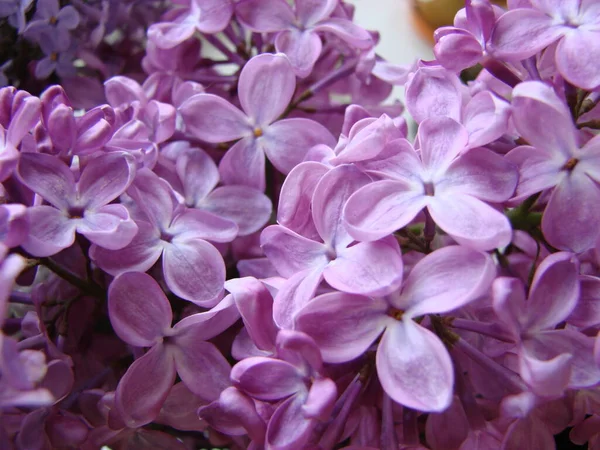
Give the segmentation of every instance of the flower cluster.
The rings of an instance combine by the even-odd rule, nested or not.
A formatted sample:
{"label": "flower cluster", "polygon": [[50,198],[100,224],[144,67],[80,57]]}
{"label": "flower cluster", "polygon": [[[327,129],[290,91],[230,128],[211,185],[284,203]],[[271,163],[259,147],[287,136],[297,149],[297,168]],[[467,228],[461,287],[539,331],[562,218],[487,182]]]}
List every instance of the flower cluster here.
{"label": "flower cluster", "polygon": [[[435,60],[397,67],[374,53],[378,35],[353,23],[353,7],[341,0],[174,0],[166,6],[159,2],[17,0],[0,2],[0,15],[46,54],[32,69],[40,79],[56,71],[63,81],[32,96],[25,82],[0,90],[0,447],[20,449],[195,449],[209,446],[240,450],[548,449],[569,441],[600,449],[600,45],[600,3],[596,1],[509,0],[507,11],[482,0],[468,0],[452,26],[436,30]],[[405,86],[405,104],[385,102],[394,85]]]}

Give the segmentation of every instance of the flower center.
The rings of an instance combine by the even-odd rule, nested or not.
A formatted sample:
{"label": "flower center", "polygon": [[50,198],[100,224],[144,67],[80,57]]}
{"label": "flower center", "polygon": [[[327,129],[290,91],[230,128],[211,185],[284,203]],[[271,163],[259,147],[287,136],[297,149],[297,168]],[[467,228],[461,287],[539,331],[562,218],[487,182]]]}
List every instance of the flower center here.
{"label": "flower center", "polygon": [[434,196],[435,191],[434,184],[431,182],[425,182],[424,185],[425,195],[428,196]]}
{"label": "flower center", "polygon": [[54,16],[50,17],[48,21],[50,25],[55,25],[58,21],[59,20],[55,17]]}
{"label": "flower center", "polygon": [[56,52],[52,52],[49,56],[50,60],[54,62],[56,62],[58,58],[58,53]]}
{"label": "flower center", "polygon": [[73,206],[68,209],[68,213],[71,219],[79,219],[83,217],[84,215],[84,208],[82,207],[77,207]]}
{"label": "flower center", "polygon": [[566,170],[569,171],[573,170],[579,161],[578,159],[573,157],[574,158],[571,158],[566,162],[562,168],[562,170]]}
{"label": "flower center", "polygon": [[387,315],[397,320],[402,320],[403,315],[405,312],[406,311],[402,310],[392,307],[390,307],[387,312]]}
{"label": "flower center", "polygon": [[260,127],[256,127],[253,131],[254,136],[257,138],[263,136],[263,131]]}

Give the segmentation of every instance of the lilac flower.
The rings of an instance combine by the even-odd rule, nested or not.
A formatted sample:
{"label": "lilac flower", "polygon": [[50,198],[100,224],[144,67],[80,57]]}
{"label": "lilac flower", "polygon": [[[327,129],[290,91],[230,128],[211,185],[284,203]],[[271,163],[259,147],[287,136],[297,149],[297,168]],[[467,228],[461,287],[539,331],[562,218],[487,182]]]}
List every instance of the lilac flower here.
{"label": "lilac flower", "polygon": [[278,406],[269,420],[266,436],[266,447],[276,449],[300,448],[306,443],[319,420],[324,421],[328,419],[337,396],[337,388],[332,380],[322,375],[322,362],[319,349],[312,339],[303,333],[283,330],[278,333],[277,340],[277,351],[279,359],[260,357],[251,357],[240,362],[232,368],[231,377],[234,386],[251,397],[263,401],[272,401],[283,400]]}
{"label": "lilac flower", "polygon": [[148,271],[162,255],[163,274],[167,285],[172,292],[183,298],[197,303],[202,306],[214,306],[220,300],[225,279],[225,269],[223,260],[219,252],[207,239],[216,242],[229,242],[237,235],[237,227],[235,223],[198,209],[189,209],[178,203],[170,186],[148,169],[140,169],[128,193],[136,203],[132,208],[139,231],[129,245],[116,251],[98,245],[91,248],[91,258],[106,272],[115,275],[130,271]]}
{"label": "lilac flower", "polygon": [[51,34],[55,36],[57,43],[70,42],[70,31],[76,28],[79,23],[79,14],[73,6],[69,5],[60,8],[58,0],[38,0],[36,3],[36,11],[33,18],[29,23],[24,31],[24,35],[29,39],[38,43],[42,39]]}
{"label": "lilac flower", "polygon": [[214,143],[226,142],[242,138],[230,148],[221,161],[219,168],[223,181],[227,184],[241,184],[265,190],[265,153],[276,168],[281,172],[286,174],[303,159],[308,149],[317,144],[325,143],[333,147],[335,140],[323,126],[309,119],[297,118],[277,120],[292,99],[296,85],[295,77],[287,58],[282,55],[263,54],[253,58],[244,67],[240,75],[238,87],[240,102],[244,113],[220,97],[212,94],[201,94],[193,96],[180,107],[187,131],[195,137],[204,141]]}
{"label": "lilac flower", "polygon": [[170,303],[154,279],[143,273],[130,272],[118,276],[110,286],[108,301],[109,314],[113,328],[119,337],[132,346],[151,348],[133,363],[120,381],[115,398],[116,407],[126,425],[133,428],[149,423],[157,416],[178,374],[189,389],[195,394],[209,401],[215,400],[219,394],[228,384],[229,364],[213,344],[205,341],[219,334],[234,323],[239,316],[231,297],[227,297],[211,310],[186,317],[171,328],[172,314]]}
{"label": "lilac flower", "polygon": [[486,53],[486,46],[490,39],[497,15],[502,14],[500,8],[493,6],[486,0],[467,0],[465,7],[458,12],[454,19],[454,26],[442,27],[437,29],[434,34],[435,43],[434,53],[438,62],[448,70],[459,71],[476,65]]}
{"label": "lilac flower", "polygon": [[600,203],[600,189],[597,184],[600,180],[600,138],[593,138],[582,146],[578,142],[578,133],[573,123],[567,107],[550,87],[540,82],[525,82],[517,86],[513,92],[513,114],[515,126],[524,139],[532,146],[517,147],[506,156],[512,162],[519,167],[520,178],[516,194],[518,199],[522,199],[546,189],[554,188],[542,217],[542,230],[549,243],[558,249],[582,252],[594,246],[600,234],[600,229],[595,225],[600,219],[600,211],[592,205]]}
{"label": "lilac flower", "polygon": [[499,18],[492,35],[491,42],[493,54],[499,58],[522,60],[532,56],[556,42],[555,59],[558,70],[563,77],[576,86],[586,89],[593,89],[600,85],[600,73],[597,63],[600,53],[600,18],[595,1],[586,1],[566,0],[561,2],[547,1],[531,1],[531,7],[512,9]]}
{"label": "lilac flower", "polygon": [[148,31],[149,38],[163,48],[172,48],[194,35],[198,31],[203,33],[212,34],[220,32],[228,25],[233,13],[233,6],[230,0],[179,0],[174,3],[181,6],[170,11],[165,14],[163,21],[152,25]]}
{"label": "lilac flower", "polygon": [[412,319],[425,314],[437,314],[452,311],[476,299],[488,289],[495,275],[495,266],[489,255],[458,246],[450,246],[429,254],[414,266],[399,293],[382,298],[373,298],[336,292],[317,297],[300,310],[295,320],[296,329],[305,332],[313,338],[321,350],[325,362],[339,363],[352,360],[365,352],[383,332],[377,351],[377,373],[384,389],[391,398],[402,405],[422,411],[443,411],[451,404],[454,375],[451,361],[446,349],[437,336]]}
{"label": "lilac flower", "polygon": [[373,241],[390,234],[410,223],[424,207],[436,224],[458,242],[482,250],[486,250],[507,245],[511,239],[511,228],[506,216],[484,202],[504,202],[514,193],[518,175],[511,164],[498,155],[488,150],[481,148],[464,151],[467,144],[467,132],[460,124],[449,118],[439,117],[427,119],[421,123],[418,133],[420,156],[406,140],[395,140],[395,153],[386,164],[382,164],[380,169],[389,179],[370,183],[353,194],[346,205],[344,215],[350,234],[358,240]]}
{"label": "lilac flower", "polygon": [[[281,328],[291,328],[294,314],[313,297],[315,291],[323,279],[334,288],[346,292],[361,294],[387,295],[399,287],[402,275],[402,259],[396,239],[388,237],[372,242],[362,242],[352,245],[354,241],[345,228],[340,213],[349,196],[368,183],[369,178],[351,165],[342,165],[330,171],[321,178],[314,191],[311,204],[305,211],[312,213],[316,235],[303,236],[280,225],[269,226],[261,233],[261,247],[278,272],[287,279],[275,298],[274,319]],[[282,198],[281,204],[294,199]]]}
{"label": "lilac flower", "polygon": [[73,66],[73,61],[75,54],[70,38],[62,39],[50,32],[46,31],[41,31],[39,43],[41,49],[46,56],[37,62],[35,70],[35,76],[39,79],[47,79],[55,70],[58,76],[65,77],[75,74],[75,70]]}
{"label": "lilac flower", "polygon": [[244,0],[236,4],[236,15],[246,27],[255,32],[277,32],[275,43],[277,51],[287,55],[297,76],[304,78],[308,76],[321,53],[323,43],[318,33],[331,33],[346,42],[351,46],[363,50],[372,47],[373,43],[371,36],[368,32],[345,18],[330,17],[339,4],[339,0],[327,0],[320,2],[316,2],[308,0],[294,0],[295,10],[284,0]]}
{"label": "lilac flower", "polygon": [[21,245],[28,235],[29,231],[29,224],[27,214],[27,209],[24,205],[18,204],[7,204],[5,205],[0,205],[0,243],[8,248],[12,248]]}
{"label": "lilac flower", "polygon": [[566,319],[575,307],[579,296],[578,268],[573,254],[561,252],[547,257],[537,269],[531,285],[529,294],[527,298],[522,284],[518,279],[498,278],[494,283],[494,309],[501,322],[509,331],[518,345],[519,365],[521,375],[537,395],[548,396],[561,395],[566,387],[579,388],[592,386],[600,381],[600,369],[593,360],[593,339],[569,329],[555,330],[556,325]]}
{"label": "lilac flower", "polygon": [[123,193],[133,181],[135,170],[133,158],[125,153],[116,153],[100,155],[88,162],[77,182],[72,171],[61,161],[55,157],[43,154],[27,153],[21,155],[17,172],[20,179],[24,184],[52,205],[32,206],[28,211],[30,230],[28,238],[22,245],[24,249],[34,256],[50,256],[72,245],[75,239],[75,233],[81,233],[93,243],[106,248],[117,249],[125,247],[137,233],[137,227],[122,204],[108,204]]}
{"label": "lilac flower", "polygon": [[0,102],[1,106],[0,119],[0,181],[4,181],[9,177],[16,166],[19,155],[17,148],[23,139],[35,125],[38,121],[40,116],[40,100],[24,91],[18,91],[11,87],[0,89]]}
{"label": "lilac flower", "polygon": [[33,0],[0,0],[0,18],[4,18],[7,17],[10,25],[17,29],[19,33],[23,32],[26,26],[26,19],[25,15],[33,2]]}

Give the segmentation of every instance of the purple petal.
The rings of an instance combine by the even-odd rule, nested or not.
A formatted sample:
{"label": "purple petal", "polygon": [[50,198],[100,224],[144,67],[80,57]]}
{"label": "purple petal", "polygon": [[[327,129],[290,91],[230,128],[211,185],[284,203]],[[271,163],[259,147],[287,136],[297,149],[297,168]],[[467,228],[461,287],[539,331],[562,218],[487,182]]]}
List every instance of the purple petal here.
{"label": "purple petal", "polygon": [[435,186],[436,192],[453,192],[470,195],[485,201],[496,202],[502,202],[508,200],[514,193],[519,177],[515,167],[507,160],[501,156],[489,150],[482,148],[478,148],[463,154],[450,165],[443,177]]}
{"label": "purple petal", "polygon": [[325,32],[333,34],[338,38],[355,48],[365,50],[373,47],[374,43],[370,33],[348,19],[333,17],[319,23],[314,27],[315,31],[321,32]]}
{"label": "purple petal", "polygon": [[196,31],[195,25],[190,23],[160,22],[151,25],[148,30],[148,38],[164,49],[170,49],[177,46],[193,36]]}
{"label": "purple petal", "polygon": [[314,339],[321,351],[324,361],[332,363],[339,363],[349,361],[356,358],[365,352],[383,331],[388,320],[387,312],[389,305],[383,299],[373,298],[336,292],[317,297],[300,310],[295,320],[295,328],[306,333]]}
{"label": "purple petal", "polygon": [[230,21],[233,13],[233,2],[230,0],[193,0],[198,6],[200,10],[200,17],[196,26],[201,33],[214,34],[223,31]]}
{"label": "purple petal", "polygon": [[172,105],[165,103],[159,102],[155,100],[151,100],[144,110],[144,121],[149,126],[152,131],[151,140],[156,143],[162,143],[171,138],[176,128],[176,118],[177,120],[176,110]]}
{"label": "purple petal", "polygon": [[527,319],[526,308],[526,296],[523,284],[519,279],[515,278],[500,277],[493,282],[493,308],[495,313],[503,324],[515,337],[519,336],[525,327],[525,323]]}
{"label": "purple petal", "polygon": [[307,372],[321,372],[323,363],[320,350],[314,340],[305,333],[294,330],[279,330],[276,340],[276,344],[278,357],[293,364],[297,367],[301,369],[301,374],[306,376]]}
{"label": "purple petal", "polygon": [[297,233],[314,240],[318,239],[318,235],[311,214],[307,214],[310,210],[312,197],[319,180],[329,171],[328,167],[320,163],[314,162],[303,162],[293,169],[286,178],[281,188],[277,213],[277,220],[279,224]]}
{"label": "purple petal", "polygon": [[461,246],[448,246],[431,253],[417,263],[411,271],[403,287],[402,293],[395,306],[404,310],[407,317],[416,317],[424,314],[445,313],[458,308],[486,293],[496,275],[496,270],[494,262],[486,253],[480,252]]}
{"label": "purple petal", "polygon": [[600,56],[600,32],[597,30],[587,30],[582,27],[579,27],[572,32],[565,34],[564,38],[560,41],[556,51],[556,64],[559,71],[569,82],[576,86],[590,91],[600,85],[600,75],[593,65],[588,64],[581,58],[584,53],[591,61],[596,61]]}
{"label": "purple petal", "polygon": [[461,124],[450,118],[446,117],[435,117],[424,120],[420,125],[418,131],[418,138],[421,148],[421,156],[424,166],[433,177],[443,174],[448,168],[454,159],[467,147],[468,139],[468,135],[467,131]]}
{"label": "purple petal", "polygon": [[387,328],[380,342],[376,357],[377,372],[383,388],[388,395],[395,401],[405,406],[419,411],[438,412],[445,410],[451,404],[454,379],[454,371],[450,357],[444,345],[435,334],[408,319],[398,322]]}
{"label": "purple petal", "polygon": [[510,105],[506,101],[502,100],[489,91],[482,91],[473,96],[473,97],[465,107],[462,116],[462,121],[469,134],[469,147],[473,148],[482,146],[494,141],[507,132],[510,113]]}
{"label": "purple petal", "polygon": [[139,230],[129,245],[122,249],[117,251],[105,249],[94,244],[90,250],[90,257],[101,269],[114,276],[118,275],[126,271],[145,272],[151,268],[159,258],[162,253],[163,247],[160,241],[160,235],[157,229],[148,223],[140,221],[136,223]]}
{"label": "purple petal", "polygon": [[32,130],[40,118],[41,102],[37,97],[31,96],[26,96],[19,105],[16,111],[13,112],[11,121],[7,131],[6,142],[16,146],[21,143],[22,139]]}
{"label": "purple petal", "polygon": [[560,181],[560,176],[561,168],[565,162],[562,157],[557,158],[546,148],[540,149],[528,146],[520,146],[510,151],[505,158],[519,169],[519,179],[517,189],[517,197],[524,198],[535,193],[554,186]]}
{"label": "purple petal", "polygon": [[565,320],[574,308],[578,301],[580,292],[578,276],[579,272],[579,266],[573,254],[560,252],[549,256],[539,265],[531,284],[530,293],[527,303],[528,329],[533,330],[540,330],[553,328],[559,323]]}
{"label": "purple petal", "polygon": [[574,356],[566,353],[559,355],[552,359],[543,361],[529,355],[526,351],[519,355],[519,372],[525,382],[532,388],[533,392],[543,396],[562,396],[568,384],[571,374],[571,360]]}
{"label": "purple petal", "polygon": [[40,257],[51,256],[66,248],[70,247],[74,243],[75,237],[76,221],[70,219],[62,212],[55,208],[48,206],[36,206],[28,209],[28,215],[30,226],[29,234],[22,246],[27,252],[34,256]]}
{"label": "purple petal", "polygon": [[565,26],[558,24],[553,24],[553,19],[539,10],[529,8],[525,9],[518,8],[502,15],[497,22],[491,37],[490,44],[494,55],[501,58],[512,58],[516,60],[523,60],[535,54],[552,43],[565,33]]}
{"label": "purple petal", "polygon": [[222,98],[212,94],[198,94],[191,97],[180,106],[179,111],[185,123],[186,130],[197,138],[212,143],[218,143],[230,141],[238,139],[244,136],[252,134],[252,128],[246,115],[241,111]]}
{"label": "purple petal", "polygon": [[283,30],[291,26],[296,20],[294,12],[285,0],[242,0],[236,4],[236,15],[242,24],[252,31],[257,32],[275,32]]}
{"label": "purple petal", "polygon": [[230,365],[218,349],[211,343],[198,341],[193,333],[184,333],[176,337],[176,345],[172,351],[177,372],[183,382],[194,394],[207,401],[215,401],[221,392],[229,386]]}
{"label": "purple petal", "polygon": [[400,249],[398,242],[392,235],[380,240],[371,242],[362,242],[339,251],[336,258],[328,264],[323,273],[325,280],[333,287],[341,291],[357,294],[374,295],[386,295],[398,289],[402,282],[403,267]]}
{"label": "purple petal", "polygon": [[278,225],[274,225],[266,228],[261,234],[261,247],[265,254],[274,265],[279,273],[285,277],[290,277],[301,271],[318,267],[323,267],[328,263],[327,252],[327,248],[324,244],[310,240],[284,227]]}
{"label": "purple petal", "polygon": [[239,318],[239,313],[232,297],[233,296],[227,296],[214,307],[207,311],[190,315],[182,319],[175,325],[172,340],[177,344],[183,342],[188,344],[195,341],[202,341],[211,339],[220,334],[236,322]]}
{"label": "purple petal", "polygon": [[73,174],[65,164],[58,158],[50,155],[38,153],[22,153],[18,164],[17,173],[22,182],[29,188],[41,196],[50,203],[60,209],[67,210],[70,202],[75,196],[75,180]]}
{"label": "purple petal", "polygon": [[282,399],[294,394],[305,389],[302,375],[295,366],[285,361],[271,358],[261,357],[250,357],[236,364],[231,371],[231,377],[232,381],[236,387],[255,399],[270,401]]}
{"label": "purple petal", "polygon": [[313,298],[318,287],[322,279],[322,267],[317,267],[313,269],[307,269],[297,273],[287,280],[285,282],[278,291],[274,299],[273,316],[275,322],[279,328],[290,329],[293,327],[294,319],[295,314]]}
{"label": "purple petal", "polygon": [[75,8],[70,5],[66,5],[68,6],[63,7],[60,11],[56,16],[60,24],[60,26],[70,30],[74,29],[78,26],[80,18],[79,14]]}
{"label": "purple petal", "polygon": [[308,27],[326,18],[328,18],[338,5],[338,0],[298,0],[295,2],[296,10],[296,14],[300,23],[306,27]]}
{"label": "purple petal", "polygon": [[214,305],[222,292],[225,279],[225,267],[222,256],[214,246],[204,240],[196,239],[184,243],[172,244],[165,247],[163,254],[163,272],[167,286],[177,295],[185,299],[205,307]]}
{"label": "purple petal", "polygon": [[296,87],[296,79],[290,63],[285,55],[262,54],[252,58],[244,67],[240,75],[238,86],[239,100],[242,108],[253,121],[255,126],[260,127],[267,125],[275,121],[285,110],[292,98]]}
{"label": "purple petal", "polygon": [[554,188],[542,219],[542,230],[546,238],[551,245],[562,250],[569,250],[577,253],[582,252],[593,247],[600,236],[600,228],[596,226],[600,219],[600,210],[594,206],[600,204],[600,190],[597,184],[586,175],[575,171],[565,175],[562,181]]}
{"label": "purple petal", "polygon": [[278,121],[266,128],[264,133],[264,137],[258,139],[258,143],[264,150],[268,158],[279,171],[285,174],[289,173],[296,165],[303,161],[308,151],[317,144],[324,144],[334,148],[335,140],[331,133],[322,125],[312,120],[303,118],[292,118]]}
{"label": "purple petal", "polygon": [[316,422],[314,420],[306,419],[303,412],[304,396],[300,395],[295,395],[279,405],[275,413],[271,416],[267,430],[267,448],[291,450],[298,448],[305,448],[304,445],[308,440]]}
{"label": "purple petal", "polygon": [[303,31],[294,28],[280,32],[275,39],[275,45],[278,52],[283,53],[288,57],[296,75],[301,78],[307,77],[311,72],[322,50],[322,42],[319,36],[312,30],[305,30]]}
{"label": "purple petal", "polygon": [[148,221],[157,227],[162,230],[166,230],[171,222],[176,204],[172,190],[169,184],[147,168],[145,168],[137,171],[135,180],[127,192],[135,201],[137,206],[147,215]]}
{"label": "purple petal", "polygon": [[427,197],[421,191],[415,190],[406,182],[385,180],[372,183],[360,189],[349,198],[343,212],[350,235],[360,241],[371,241],[383,238],[410,223],[414,218],[427,204]]}
{"label": "purple petal", "polygon": [[456,75],[440,67],[426,67],[418,69],[411,80],[408,84],[406,90],[406,105],[408,110],[414,119],[419,123],[429,117],[440,116],[444,116],[452,118],[460,121],[462,104],[461,87]]}
{"label": "purple petal", "polygon": [[343,222],[341,213],[348,199],[351,195],[370,181],[369,177],[352,165],[342,165],[331,170],[320,179],[312,198],[312,214],[316,229],[326,245],[338,250],[345,249],[354,239],[349,235]]}
{"label": "purple petal", "polygon": [[244,322],[245,329],[256,347],[262,350],[273,350],[274,348],[276,335],[278,330],[273,321],[273,298],[264,284],[254,278],[248,277],[229,280],[225,283],[225,287],[232,295]]}
{"label": "purple petal", "polygon": [[230,242],[238,235],[238,229],[236,224],[228,219],[224,219],[214,214],[198,209],[187,209],[175,217],[171,225],[166,231],[174,236],[172,242],[176,244],[180,243],[184,244],[188,241],[194,239],[202,239],[209,240],[213,242]]}
{"label": "purple petal", "polygon": [[571,324],[583,328],[591,327],[600,324],[600,278],[592,276],[582,276],[580,279],[581,295],[574,309],[567,320]]}
{"label": "purple petal", "polygon": [[[175,150],[181,148],[183,152],[176,157],[176,171],[183,185],[188,206],[194,206],[198,207],[210,192],[215,188],[219,181],[219,175],[217,166],[211,157],[201,149],[190,147],[186,141],[180,141],[168,144],[161,150],[165,152],[167,148]],[[183,149],[190,150],[184,152]]]}
{"label": "purple petal", "polygon": [[216,189],[207,196],[202,208],[220,217],[230,220],[237,224],[238,228],[238,236],[246,236],[260,230],[270,219],[272,212],[272,207],[271,200],[261,192],[247,187],[237,186],[223,186]]}
{"label": "purple petal", "polygon": [[305,417],[317,419],[323,421],[327,421],[330,417],[337,398],[337,388],[335,382],[328,378],[316,378],[313,382],[308,394],[308,396],[302,408]]}
{"label": "purple petal", "polygon": [[512,237],[512,228],[505,215],[483,202],[468,195],[453,193],[431,197],[428,209],[435,223],[443,230],[454,238],[459,243],[480,250],[490,250],[508,245]]}
{"label": "purple petal", "polygon": [[83,219],[78,220],[77,227],[77,231],[85,236],[93,243],[109,250],[119,250],[131,243],[138,230],[136,223],[130,218],[128,210],[121,204],[110,204],[100,208],[94,212],[86,212]]}
{"label": "purple petal", "polygon": [[517,130],[530,144],[539,149],[547,150],[555,158],[565,158],[560,162],[564,164],[577,148],[576,130],[569,111],[565,103],[557,96],[552,87],[537,81],[520,83],[513,91],[513,121]]}
{"label": "purple petal", "polygon": [[256,139],[249,137],[241,140],[232,146],[220,161],[219,170],[222,180],[226,184],[236,184],[248,186],[259,190],[264,191],[266,185],[265,174],[265,156],[262,148],[258,146]]}
{"label": "purple petal", "polygon": [[115,396],[115,407],[129,428],[137,428],[153,421],[158,415],[163,404],[166,399],[175,380],[176,372],[173,358],[163,344],[156,344],[147,353],[133,362],[119,382]]}
{"label": "purple petal", "polygon": [[127,153],[115,152],[106,153],[90,161],[83,171],[77,186],[78,189],[80,202],[90,209],[96,209],[109,203],[123,193],[133,181],[135,174],[135,161],[133,157]]}
{"label": "purple petal", "polygon": [[109,104],[114,107],[117,107],[124,104],[128,105],[134,102],[141,102],[145,104],[147,100],[142,87],[133,79],[123,76],[115,76],[104,82],[105,91],[105,95]]}
{"label": "purple petal", "polygon": [[142,347],[150,347],[160,340],[170,328],[173,317],[170,304],[157,282],[147,274],[136,272],[127,272],[115,278],[110,286],[108,294],[108,310],[111,323],[116,334],[123,340],[131,345]]}
{"label": "purple petal", "polygon": [[437,60],[444,68],[454,71],[460,71],[473,66],[477,64],[483,56],[483,51],[482,46],[475,36],[466,30],[453,27],[444,27],[436,29],[434,36],[436,43],[434,49],[434,54]]}

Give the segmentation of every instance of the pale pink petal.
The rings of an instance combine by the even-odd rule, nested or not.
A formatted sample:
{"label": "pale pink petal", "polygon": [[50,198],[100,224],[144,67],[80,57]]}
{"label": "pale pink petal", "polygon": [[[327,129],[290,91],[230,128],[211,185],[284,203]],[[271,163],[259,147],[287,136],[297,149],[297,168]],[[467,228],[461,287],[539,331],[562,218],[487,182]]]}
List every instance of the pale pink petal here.
{"label": "pale pink petal", "polygon": [[110,285],[108,295],[108,310],[111,323],[116,334],[123,340],[131,345],[142,347],[150,347],[161,339],[170,328],[172,319],[172,312],[170,304],[157,282],[150,276],[144,273],[134,272],[129,272],[116,277]]}
{"label": "pale pink petal", "polygon": [[389,318],[386,313],[389,307],[385,300],[378,298],[373,298],[336,292],[317,297],[300,310],[295,319],[295,329],[304,332],[313,338],[321,351],[324,361],[332,363],[339,363],[349,361],[358,357],[365,352],[383,331]]}
{"label": "pale pink petal", "polygon": [[451,404],[454,381],[454,371],[450,357],[445,347],[436,335],[407,318],[388,327],[380,342],[376,357],[377,372],[383,388],[388,395],[395,401],[407,407],[426,412],[437,412],[445,410]]}
{"label": "pale pink petal", "polygon": [[395,306],[405,311],[405,315],[410,318],[426,314],[445,313],[458,308],[486,293],[496,275],[496,269],[493,260],[485,253],[460,246],[449,246],[438,250],[426,256],[414,266],[404,284],[400,298],[395,302]]}
{"label": "pale pink petal", "polygon": [[454,193],[435,196],[431,198],[428,208],[433,219],[438,226],[462,245],[466,245],[478,250],[490,250],[508,245],[512,237],[512,228],[505,215],[480,200],[468,195]]}
{"label": "pale pink petal", "polygon": [[175,380],[176,372],[173,358],[163,344],[156,344],[146,354],[134,361],[120,380],[115,394],[115,407],[128,427],[136,428],[151,422],[157,417],[164,402]]}
{"label": "pale pink petal", "polygon": [[265,174],[265,155],[257,140],[250,137],[241,140],[232,146],[220,161],[219,170],[222,181],[226,184],[236,184],[248,186],[259,190],[264,191],[266,185]]}
{"label": "pale pink petal", "polygon": [[362,188],[350,197],[344,209],[344,215],[349,234],[359,241],[371,241],[379,239],[394,232],[410,223],[414,218],[428,203],[428,198],[423,194],[423,189],[417,190],[405,182],[384,180],[372,183]]}
{"label": "pale pink petal", "polygon": [[304,118],[292,118],[282,120],[274,123],[265,129],[263,137],[258,139],[257,143],[264,151],[269,159],[280,172],[286,174],[303,161],[308,151],[317,144],[324,144],[331,147],[335,146],[335,139],[331,133],[322,125],[315,121]]}
{"label": "pale pink petal", "polygon": [[328,264],[323,273],[325,280],[333,287],[341,291],[357,294],[374,295],[380,296],[389,294],[398,289],[402,282],[403,267],[400,248],[396,239],[392,235],[380,240],[369,242],[362,242],[339,251],[336,258]]}
{"label": "pale pink petal", "polygon": [[597,184],[586,175],[575,171],[565,175],[562,181],[554,188],[542,219],[542,230],[546,238],[551,245],[559,249],[572,251],[578,253],[592,248],[596,243],[600,234],[600,229],[597,225],[600,221],[600,209],[596,207],[600,202],[600,190]]}
{"label": "pale pink petal", "polygon": [[163,252],[163,272],[167,286],[177,295],[204,307],[214,306],[222,293],[225,279],[225,267],[222,256],[214,246],[203,240],[197,239],[181,243],[173,244],[166,246]]}
{"label": "pale pink petal", "polygon": [[281,54],[262,54],[252,58],[244,67],[240,75],[238,86],[238,94],[241,107],[252,120],[254,125],[258,127],[265,126],[275,121],[284,111],[293,97],[296,86],[296,79],[292,68],[286,56]]}
{"label": "pale pink petal", "polygon": [[179,111],[184,121],[187,131],[195,137],[204,141],[214,143],[218,143],[230,141],[238,139],[252,133],[252,128],[246,115],[241,111],[222,98],[212,94],[206,94],[202,93],[193,96],[186,101],[180,106]]}

